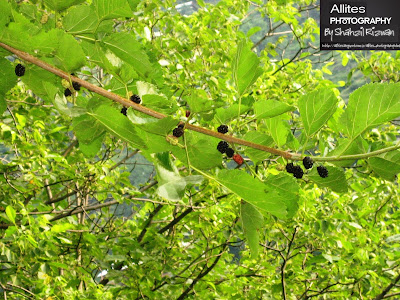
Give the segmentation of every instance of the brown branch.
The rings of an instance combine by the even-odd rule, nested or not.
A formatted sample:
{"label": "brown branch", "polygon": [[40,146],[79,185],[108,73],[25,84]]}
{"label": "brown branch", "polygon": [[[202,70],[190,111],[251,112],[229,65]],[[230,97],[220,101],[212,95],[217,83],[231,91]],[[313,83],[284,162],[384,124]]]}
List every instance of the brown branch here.
{"label": "brown branch", "polygon": [[395,292],[397,293],[388,294],[384,296],[385,299],[388,298],[396,296],[399,296],[400,294],[400,292]]}
{"label": "brown branch", "polygon": [[289,257],[291,253],[291,247],[295,238],[297,231],[298,228],[296,226],[295,228],[290,241],[289,240],[288,249],[285,257],[284,258],[281,252],[279,252],[281,255],[283,259],[283,263],[281,267],[281,278],[282,292],[282,296],[284,300],[286,300],[287,299],[286,294],[285,272],[285,271],[287,263],[290,258]]}
{"label": "brown branch", "polygon": [[381,293],[374,298],[374,300],[379,300],[384,299],[387,294],[397,283],[400,279],[400,273],[395,279],[395,280],[388,285]]}
{"label": "brown branch", "polygon": [[45,204],[50,204],[54,203],[59,202],[71,196],[76,194],[77,193],[76,191],[72,191],[72,192],[66,194],[60,197],[55,199],[51,199],[45,202]]}
{"label": "brown branch", "polygon": [[159,204],[150,214],[147,219],[144,225],[142,230],[139,235],[137,239],[138,242],[140,243],[143,239],[147,231],[147,229],[151,223],[151,222],[157,213],[162,209],[163,205]]}
{"label": "brown branch", "polygon": [[94,210],[101,208],[110,206],[115,204],[119,204],[119,202],[115,200],[108,202],[94,205],[83,207],[78,207],[71,209],[64,213],[54,217],[49,221],[52,222],[58,220],[65,217],[81,213],[85,211],[89,211]]}
{"label": "brown branch", "polygon": [[[176,224],[180,221],[187,215],[191,212],[193,211],[193,207],[189,207],[177,217],[175,218],[168,224],[159,230],[158,233],[161,234],[170,229]],[[200,201],[194,204],[196,207],[200,202]]]}
{"label": "brown branch", "polygon": [[[131,101],[77,77],[71,75],[27,53],[14,48],[6,44],[0,42],[0,47],[1,47],[13,53],[22,59],[38,66],[64,79],[73,81],[78,83],[82,86],[93,92],[126,106],[148,115],[160,119],[167,117],[163,114]],[[233,144],[237,144],[249,147],[270,153],[288,159],[298,161],[304,159],[302,155],[277,149],[254,143],[231,136],[220,133],[204,128],[190,124],[186,124],[185,129],[191,130],[223,140]],[[353,159],[363,159],[398,149],[400,148],[400,145],[396,145],[368,153],[329,157],[312,157],[314,161],[339,161]],[[281,65],[272,75],[274,75],[296,58],[304,48],[300,48],[290,61]]]}
{"label": "brown branch", "polygon": [[63,157],[67,157],[72,150],[78,143],[78,142],[76,139],[74,140],[73,141],[64,152],[62,155]]}
{"label": "brown branch", "polygon": [[[16,55],[20,58],[36,65],[64,79],[79,83],[83,87],[93,92],[126,106],[148,115],[160,119],[167,117],[163,114],[131,101],[79,78],[71,75],[27,53],[0,42],[0,46]],[[271,153],[288,159],[292,159],[292,154],[288,152],[276,149],[247,141],[227,135],[194,125],[186,124],[185,128],[191,130],[223,140],[231,143],[238,144]]]}
{"label": "brown branch", "polygon": [[[219,252],[217,256],[213,262],[208,268],[206,263],[203,269],[192,282],[189,287],[187,287],[183,293],[177,298],[177,300],[181,300],[186,298],[193,288],[196,283],[210,272],[216,265],[222,256],[222,255],[226,250],[229,244],[229,240],[230,240],[232,235],[232,231],[231,231],[229,236],[226,241],[223,247]],[[232,228],[237,222],[239,218],[236,218],[233,223],[234,224],[230,227]]]}

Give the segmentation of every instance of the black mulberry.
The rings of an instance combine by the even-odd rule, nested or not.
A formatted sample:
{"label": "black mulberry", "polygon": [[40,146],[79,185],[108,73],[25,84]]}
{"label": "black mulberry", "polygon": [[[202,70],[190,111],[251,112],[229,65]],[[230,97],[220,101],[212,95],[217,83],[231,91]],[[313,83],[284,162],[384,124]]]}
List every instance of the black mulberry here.
{"label": "black mulberry", "polygon": [[234,150],[232,148],[228,148],[228,150],[227,148],[225,152],[227,156],[227,157],[232,158],[234,154]]}
{"label": "black mulberry", "polygon": [[77,82],[73,82],[72,85],[75,91],[79,91],[81,87],[81,85]]}
{"label": "black mulberry", "polygon": [[313,161],[311,157],[304,157],[303,160],[303,164],[306,169],[311,169],[313,165]]}
{"label": "black mulberry", "polygon": [[176,127],[173,131],[173,136],[177,137],[181,137],[184,133],[184,129],[182,128],[177,127],[177,129]]}
{"label": "black mulberry", "polygon": [[293,163],[288,163],[286,166],[286,171],[289,173],[293,173],[294,171],[294,167]]}
{"label": "black mulberry", "polygon": [[220,141],[217,146],[217,150],[222,153],[225,153],[228,148],[229,148],[229,144],[225,141]]}
{"label": "black mulberry", "polygon": [[185,125],[182,123],[178,125],[178,128],[182,128],[183,129]]}
{"label": "black mulberry", "polygon": [[293,175],[294,177],[299,179],[302,178],[304,173],[301,167],[299,166],[294,166],[293,169]]}
{"label": "black mulberry", "polygon": [[328,169],[324,166],[318,166],[317,169],[318,173],[320,177],[324,178],[328,177]]}
{"label": "black mulberry", "polygon": [[127,116],[127,107],[123,107],[121,110],[121,113],[125,116]]}
{"label": "black mulberry", "polygon": [[23,65],[19,64],[17,64],[15,68],[15,74],[19,77],[23,76],[25,73],[25,67]]}
{"label": "black mulberry", "polygon": [[71,96],[72,94],[71,90],[67,88],[68,89],[65,89],[64,93],[65,97]]}
{"label": "black mulberry", "polygon": [[139,96],[135,94],[131,96],[130,99],[132,101],[137,104],[140,104],[141,103],[141,99],[140,96]]}
{"label": "black mulberry", "polygon": [[228,132],[228,126],[226,125],[220,125],[217,129],[218,132],[224,134]]}

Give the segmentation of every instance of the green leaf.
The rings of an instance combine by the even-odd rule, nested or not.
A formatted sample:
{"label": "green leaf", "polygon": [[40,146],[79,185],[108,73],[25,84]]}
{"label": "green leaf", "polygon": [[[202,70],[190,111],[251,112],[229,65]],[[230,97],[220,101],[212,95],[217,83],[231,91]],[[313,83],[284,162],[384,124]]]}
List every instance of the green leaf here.
{"label": "green leaf", "polygon": [[245,39],[243,39],[238,45],[236,53],[232,63],[232,71],[233,79],[235,83],[239,95],[243,95],[247,88],[251,86],[263,72],[259,65],[260,61],[257,55],[253,52],[252,52]]}
{"label": "green leaf", "polygon": [[191,112],[194,113],[206,112],[211,110],[214,109],[215,102],[209,98],[205,90],[195,89],[191,91],[190,96],[186,98],[186,100]]}
{"label": "green leaf", "polygon": [[130,7],[128,2],[125,0],[94,0],[93,3],[94,8],[99,18],[103,20],[107,19],[111,19],[123,17],[131,17],[132,15],[132,11]]}
{"label": "green leaf", "polygon": [[71,6],[76,5],[85,1],[86,0],[44,0],[44,2],[47,6],[53,10],[60,11],[64,10]]}
{"label": "green leaf", "polygon": [[53,60],[55,65],[58,66],[66,71],[70,72],[75,70],[85,65],[86,61],[85,55],[81,47],[77,41],[74,37],[68,34],[63,34],[60,40],[59,46],[56,52],[55,56]]}
{"label": "green leaf", "polygon": [[120,111],[109,105],[102,104],[87,114],[92,116],[110,132],[114,135],[129,143],[134,147],[141,148],[146,148],[144,142],[138,135],[133,124],[126,117],[120,113]]}
{"label": "green leaf", "polygon": [[10,22],[8,26],[0,30],[0,41],[19,50],[31,53],[33,50],[32,46],[34,45],[32,37],[38,34],[39,28],[33,24],[29,23],[20,23]]}
{"label": "green leaf", "polygon": [[78,139],[80,143],[89,144],[100,136],[104,133],[104,129],[90,114],[86,113],[73,119],[72,123],[75,134]]}
{"label": "green leaf", "polygon": [[241,216],[243,229],[251,252],[251,256],[255,259],[258,255],[259,243],[259,231],[262,227],[264,222],[264,217],[252,204],[248,203],[241,203]]}
{"label": "green leaf", "polygon": [[53,101],[54,97],[58,90],[57,87],[61,87],[61,82],[59,78],[55,75],[43,69],[36,66],[26,66],[26,71],[24,76],[22,77],[22,81],[32,90],[34,94],[45,99],[46,100]]}
{"label": "green leaf", "polygon": [[11,8],[10,4],[5,0],[0,0],[0,13],[1,11],[0,18],[0,28],[4,28],[11,20],[12,19]]}
{"label": "green leaf", "polygon": [[175,165],[171,163],[170,157],[168,152],[164,153],[158,154],[157,153],[156,158],[158,158],[158,164],[156,164],[156,168],[158,180],[159,185],[157,189],[157,193],[159,196],[172,201],[178,201],[184,196],[184,192],[187,184],[200,184],[203,180],[203,176],[199,175],[188,176],[186,177],[181,177],[178,170]]}
{"label": "green leaf", "polygon": [[63,223],[61,224],[56,224],[52,226],[51,231],[51,232],[58,233],[65,232],[70,229],[74,228],[74,225],[69,223]]}
{"label": "green leaf", "polygon": [[137,7],[137,6],[140,2],[142,0],[127,0],[129,4],[132,11],[135,11]]}
{"label": "green leaf", "polygon": [[388,243],[396,242],[400,242],[400,234],[397,234],[393,235],[387,238],[386,241]]}
{"label": "green leaf", "polygon": [[296,179],[293,176],[283,172],[282,172],[277,175],[270,175],[267,179],[265,183],[269,188],[270,190],[274,190],[278,193],[276,197],[276,201],[284,203],[286,206],[287,214],[286,218],[292,218],[298,210],[299,192],[300,187],[299,186]]}
{"label": "green leaf", "polygon": [[305,131],[308,136],[315,134],[330,118],[336,110],[337,106],[337,98],[334,93],[330,88],[324,88],[312,92],[305,95],[300,98],[298,104],[300,113],[303,123]]}
{"label": "green leaf", "polygon": [[386,153],[377,157],[372,157],[368,159],[368,163],[374,172],[384,179],[392,181],[395,177],[400,171],[400,151],[393,151]]}
{"label": "green leaf", "polygon": [[103,132],[102,134],[97,137],[93,139],[89,142],[85,143],[83,142],[79,142],[79,148],[84,155],[89,158],[91,158],[93,157],[100,151],[101,147],[104,137],[105,133]]}
{"label": "green leaf", "polygon": [[[90,58],[93,62],[94,63],[105,69],[106,69],[111,72],[116,72],[117,70],[110,62],[106,56],[103,49],[98,42],[94,43],[94,44],[90,42],[85,41],[81,41],[81,45],[86,55],[90,57]],[[120,84],[120,86],[122,86],[124,90],[124,94],[126,94],[125,85]],[[120,82],[113,78],[112,81],[115,80],[113,81]]]}
{"label": "green leaf", "polygon": [[126,33],[119,32],[121,33],[115,33],[110,36],[106,38],[102,41],[106,48],[113,52],[121,59],[132,66],[138,74],[145,78],[151,76],[152,66],[149,60],[147,55],[141,48],[141,44],[137,41],[133,35]]}
{"label": "green leaf", "polygon": [[[363,139],[359,137],[354,140],[349,139],[345,138],[338,138],[337,141],[336,148],[327,154],[328,157],[335,156],[339,156],[357,154],[365,153],[368,147],[368,143]],[[332,164],[342,167],[351,166],[354,162],[356,160],[352,159],[354,160],[333,161]]]}
{"label": "green leaf", "polygon": [[265,124],[267,125],[268,130],[278,147],[281,147],[286,144],[289,134],[291,134],[290,128],[288,124],[281,116],[276,116],[278,117],[269,118],[265,120]]}
{"label": "green leaf", "polygon": [[321,178],[318,173],[315,165],[314,167],[310,173],[309,172],[308,178],[317,184],[317,186],[330,188],[333,192],[343,193],[347,192],[348,188],[348,184],[344,174],[343,170],[333,166],[325,166],[328,170],[328,177],[324,178]]}
{"label": "green leaf", "polygon": [[270,213],[280,218],[286,218],[287,214],[287,206],[279,200],[277,200],[278,192],[275,190],[269,187],[257,179],[246,173],[240,170],[222,170],[218,172],[216,179],[219,183],[229,189],[239,197],[253,205],[264,215]]}
{"label": "green leaf", "polygon": [[372,83],[363,86],[352,93],[350,96],[347,108],[342,117],[343,131],[353,139],[369,129],[377,126],[383,123],[394,119],[400,116],[400,83],[392,83],[386,84],[376,83]]}
{"label": "green leaf", "polygon": [[11,64],[7,59],[1,58],[0,61],[0,116],[5,111],[7,106],[6,104],[5,97],[4,97],[7,92],[13,87],[14,87],[17,81],[17,76],[15,75],[14,68]]}
{"label": "green leaf", "polygon": [[173,100],[162,95],[157,95],[147,94],[142,97],[142,105],[147,107],[158,111],[159,112],[167,114],[171,114],[175,112],[178,108],[178,107],[175,100],[174,102]]}
{"label": "green leaf", "polygon": [[9,206],[6,207],[5,211],[8,218],[11,222],[15,224],[16,212],[13,207],[9,205]]}
{"label": "green leaf", "polygon": [[[53,102],[58,111],[70,117],[77,117],[87,112],[85,108],[77,106],[71,107],[73,108],[68,107],[67,101],[65,96],[61,96],[57,93]],[[82,96],[78,96],[78,98],[83,98]]]}
{"label": "green leaf", "polygon": [[1,95],[0,93],[0,115],[2,115],[7,108],[7,105],[4,95]]}
{"label": "green leaf", "polygon": [[[269,136],[265,134],[261,133],[257,131],[250,131],[246,133],[246,135],[242,138],[248,141],[266,146],[273,146],[274,142],[274,140]],[[252,148],[251,147],[247,147],[245,151],[245,154],[256,164],[269,157],[270,157],[270,153]]]}
{"label": "green leaf", "polygon": [[240,112],[240,114],[246,113],[249,109],[249,107],[244,105],[240,105],[235,103],[227,107],[221,107],[217,109],[214,118],[218,124],[223,124],[227,123],[232,120],[237,118]]}
{"label": "green leaf", "polygon": [[275,117],[286,112],[295,110],[295,107],[287,105],[286,103],[274,100],[261,100],[263,101],[259,101],[254,104],[254,108],[256,116],[254,116],[258,119]]}
{"label": "green leaf", "polygon": [[[141,123],[138,126],[140,129],[145,131],[159,135],[164,136],[164,137],[171,133],[173,129],[177,126],[178,122],[177,120],[172,118],[173,117],[167,117],[160,120],[155,119],[153,118],[149,118],[143,119],[139,118],[134,114],[131,109],[128,109],[128,115],[129,119],[135,123],[140,120],[147,120],[143,123]],[[130,115],[129,111],[131,111],[132,112]]]}
{"label": "green leaf", "polygon": [[144,155],[150,158],[147,159],[151,160],[151,154],[156,153],[168,151],[173,151],[180,147],[174,146],[170,144],[167,140],[165,136],[144,131],[141,131],[141,132],[140,136],[146,146],[146,150],[142,150]]}
{"label": "green leaf", "polygon": [[[219,140],[213,137],[208,136],[195,132],[189,131],[185,131],[184,136],[186,140],[187,150],[187,154],[185,149],[178,146],[172,147],[172,151],[175,156],[182,162],[187,165],[187,156],[189,157],[190,164],[197,168],[202,169],[209,169],[217,166],[221,166],[222,162],[222,157],[220,152],[216,148],[218,144]],[[183,146],[184,142],[181,137],[178,142]]]}
{"label": "green leaf", "polygon": [[64,17],[63,22],[64,27],[66,31],[72,34],[77,34],[94,33],[100,21],[97,16],[94,10],[91,6],[81,5],[69,10],[68,14]]}

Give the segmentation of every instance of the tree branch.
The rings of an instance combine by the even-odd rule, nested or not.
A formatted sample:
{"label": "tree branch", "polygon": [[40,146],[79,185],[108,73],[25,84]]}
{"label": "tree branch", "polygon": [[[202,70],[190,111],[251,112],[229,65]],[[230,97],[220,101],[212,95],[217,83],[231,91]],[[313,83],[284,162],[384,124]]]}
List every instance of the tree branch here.
{"label": "tree branch", "polygon": [[[14,48],[6,44],[0,42],[0,47],[1,47],[13,53],[22,59],[38,66],[64,79],[76,82],[91,91],[123,105],[153,117],[160,119],[167,117],[168,116],[131,101],[77,77],[71,75],[27,53]],[[300,161],[304,158],[301,154],[297,154],[269,147],[244,140],[190,124],[186,124],[185,129],[191,130],[223,140],[233,144],[237,144],[249,147],[263,151],[292,160]],[[321,157],[312,157],[314,161],[337,161],[355,159],[362,159],[399,149],[400,145],[394,146],[365,154],[360,154],[343,156]],[[284,63],[280,68],[276,70],[273,74],[280,71],[284,67],[294,60],[304,48],[300,48],[294,56],[288,63]]]}
{"label": "tree branch", "polygon": [[389,284],[382,292],[383,293],[381,293],[374,298],[374,300],[379,300],[384,299],[387,294],[397,283],[400,279],[400,274],[399,274],[392,283]]}

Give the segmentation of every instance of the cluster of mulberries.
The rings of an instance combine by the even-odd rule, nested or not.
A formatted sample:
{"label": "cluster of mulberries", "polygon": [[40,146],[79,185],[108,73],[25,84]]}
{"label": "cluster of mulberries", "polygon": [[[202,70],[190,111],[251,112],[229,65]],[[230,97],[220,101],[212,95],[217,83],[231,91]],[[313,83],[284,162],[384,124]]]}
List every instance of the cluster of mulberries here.
{"label": "cluster of mulberries", "polygon": [[304,173],[301,167],[292,163],[288,163],[286,166],[286,171],[289,173],[293,174],[294,177],[299,179],[303,177]]}
{"label": "cluster of mulberries", "polygon": [[127,116],[127,107],[123,106],[125,107],[122,107],[121,112],[124,116]]}
{"label": "cluster of mulberries", "polygon": [[[72,90],[71,91],[71,87],[65,89],[64,92],[65,97],[68,97],[72,95],[74,90],[75,91],[80,91],[81,87],[81,86],[78,82],[74,82],[73,80],[72,85],[72,89],[74,89]],[[75,76],[75,74],[73,73],[70,75]]]}
{"label": "cluster of mulberries", "polygon": [[[286,166],[286,171],[289,173],[293,174],[294,177],[299,179],[303,177],[304,173],[303,169],[299,166],[292,163],[288,163]],[[311,157],[304,157],[302,162],[305,169],[311,169],[313,166],[313,161]],[[317,169],[318,173],[320,177],[324,178],[328,177],[328,171],[326,167],[322,166],[318,166]]]}
{"label": "cluster of mulberries", "polygon": [[[223,154],[227,154],[225,155],[229,158],[232,158],[238,165],[242,165],[244,161],[240,154],[235,154],[234,151],[229,145],[226,141],[220,141],[217,146],[217,150]],[[228,132],[228,126],[226,125],[220,125],[217,129],[218,132],[224,134]]]}
{"label": "cluster of mulberries", "polygon": [[[133,102],[137,104],[140,104],[141,103],[141,99],[139,95],[133,94],[135,95],[129,96],[131,97],[129,99]],[[121,110],[121,113],[126,116],[127,116],[127,109],[129,109],[125,106],[123,106]]]}

